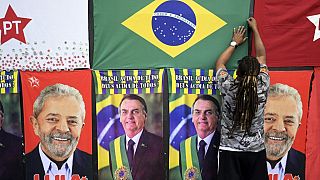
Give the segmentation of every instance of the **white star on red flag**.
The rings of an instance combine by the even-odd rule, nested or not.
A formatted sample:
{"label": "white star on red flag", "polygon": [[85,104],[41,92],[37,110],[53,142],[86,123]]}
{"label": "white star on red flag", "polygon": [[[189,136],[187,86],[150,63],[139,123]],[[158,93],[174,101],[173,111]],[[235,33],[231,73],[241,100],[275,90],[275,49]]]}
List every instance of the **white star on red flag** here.
{"label": "white star on red flag", "polygon": [[28,78],[28,80],[30,84],[31,87],[39,87],[40,86],[40,82],[38,78],[37,80],[37,78],[33,76],[33,77]]}
{"label": "white star on red flag", "polygon": [[11,6],[12,5],[9,5],[4,18],[0,18],[0,22],[1,40],[1,44],[3,44],[13,38],[21,42],[26,43],[25,37],[23,31],[26,26],[26,25],[32,20],[28,18],[18,17]]}
{"label": "white star on red flag", "polygon": [[307,16],[307,17],[309,20],[310,21],[315,25],[315,30],[314,37],[313,41],[315,41],[319,39],[320,39],[320,26],[319,28],[320,20],[320,14],[316,14],[318,15]]}

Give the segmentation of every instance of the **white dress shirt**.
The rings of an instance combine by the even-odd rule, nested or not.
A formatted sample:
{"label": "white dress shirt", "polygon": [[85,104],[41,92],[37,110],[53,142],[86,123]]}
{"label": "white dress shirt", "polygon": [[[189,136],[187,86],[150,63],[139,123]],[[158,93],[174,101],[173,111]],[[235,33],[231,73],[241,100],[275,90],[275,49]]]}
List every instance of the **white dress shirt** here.
{"label": "white dress shirt", "polygon": [[283,180],[285,173],[286,164],[287,160],[288,152],[276,165],[274,168],[272,168],[270,163],[267,160],[267,167],[269,176],[271,174],[272,174],[272,178],[274,174],[278,174],[278,180]]}
{"label": "white dress shirt", "polygon": [[140,138],[142,134],[143,130],[142,129],[139,133],[132,138],[129,138],[126,134],[126,150],[128,150],[128,143],[130,139],[134,141],[135,143],[133,147],[134,149],[134,154],[135,154],[139,141]]}
{"label": "white dress shirt", "polygon": [[72,173],[73,159],[73,153],[62,166],[60,170],[58,168],[56,164],[48,158],[42,150],[39,144],[39,152],[40,156],[43,166],[45,174],[47,174],[50,176],[50,180],[52,179],[53,180],[55,179],[55,175],[65,175],[65,180],[71,180]]}
{"label": "white dress shirt", "polygon": [[203,139],[201,139],[198,135],[197,140],[197,149],[199,152],[200,145],[201,144],[199,144],[201,140],[204,140],[206,142],[205,149],[205,156],[207,152],[211,141],[214,135],[215,131],[213,132]]}

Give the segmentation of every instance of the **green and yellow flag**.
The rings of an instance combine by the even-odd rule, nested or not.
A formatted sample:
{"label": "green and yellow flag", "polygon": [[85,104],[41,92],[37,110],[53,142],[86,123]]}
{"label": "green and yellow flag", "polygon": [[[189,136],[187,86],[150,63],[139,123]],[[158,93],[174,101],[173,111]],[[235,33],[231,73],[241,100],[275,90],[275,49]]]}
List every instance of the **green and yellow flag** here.
{"label": "green and yellow flag", "polygon": [[[215,61],[223,50],[229,45],[231,39],[233,28],[240,25],[244,25],[249,15],[250,0],[234,1],[228,1],[176,0],[133,1],[129,0],[113,1],[108,1],[96,0],[94,4],[94,52],[93,69],[105,70],[108,69],[138,69],[166,67],[193,68],[213,68]],[[247,44],[238,48],[229,65],[236,67],[236,60],[247,54]]]}
{"label": "green and yellow flag", "polygon": [[113,176],[115,180],[131,180],[133,179],[131,173],[129,163],[127,156],[125,145],[125,135],[124,135],[117,138],[113,141],[110,144],[110,151],[111,155],[110,155],[113,166],[112,165],[112,170]]}
{"label": "green and yellow flag", "polygon": [[193,135],[195,136],[190,137],[185,140],[180,144],[181,162],[181,170],[183,174],[182,175],[183,180],[191,180],[193,179],[202,180],[200,169],[199,161],[197,153],[196,144],[197,146],[197,135]]}
{"label": "green and yellow flag", "polygon": [[0,94],[12,94],[20,93],[19,75],[19,72],[17,71],[0,71]]}

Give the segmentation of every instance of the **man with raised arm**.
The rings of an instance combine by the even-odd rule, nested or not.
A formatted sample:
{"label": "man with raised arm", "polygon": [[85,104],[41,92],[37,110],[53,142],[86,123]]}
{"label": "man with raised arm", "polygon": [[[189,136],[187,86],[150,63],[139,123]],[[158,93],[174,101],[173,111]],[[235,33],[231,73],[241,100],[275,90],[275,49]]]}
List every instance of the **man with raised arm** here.
{"label": "man with raised arm", "polygon": [[256,21],[252,16],[247,21],[254,34],[254,41],[256,57],[248,56],[243,57],[239,62],[237,70],[237,77],[233,78],[228,72],[226,68],[227,63],[238,46],[242,45],[246,38],[245,36],[246,30],[243,25],[234,29],[232,40],[230,44],[220,56],[216,62],[216,74],[217,84],[222,96],[221,138],[219,152],[219,167],[218,178],[222,180],[240,180],[244,179],[249,180],[267,180],[268,176],[266,162],[266,153],[264,143],[264,131],[263,127],[264,121],[264,111],[270,82],[266,64],[266,50],[260,37]]}

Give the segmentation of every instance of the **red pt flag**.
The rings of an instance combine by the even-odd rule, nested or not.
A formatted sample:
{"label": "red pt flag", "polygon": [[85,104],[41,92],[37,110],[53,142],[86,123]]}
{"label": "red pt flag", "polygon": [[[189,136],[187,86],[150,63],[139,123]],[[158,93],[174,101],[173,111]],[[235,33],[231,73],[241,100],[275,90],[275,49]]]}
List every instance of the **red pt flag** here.
{"label": "red pt flag", "polygon": [[299,0],[301,1],[284,0],[280,1],[276,0],[260,0],[255,2],[254,16],[257,20],[262,38],[265,44],[268,55],[268,67],[275,67],[300,66],[319,66],[320,64],[319,58],[320,44],[320,1],[316,0]]}

